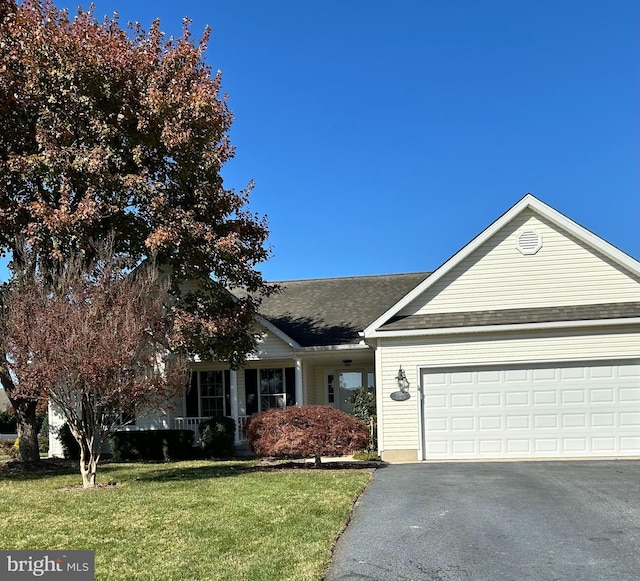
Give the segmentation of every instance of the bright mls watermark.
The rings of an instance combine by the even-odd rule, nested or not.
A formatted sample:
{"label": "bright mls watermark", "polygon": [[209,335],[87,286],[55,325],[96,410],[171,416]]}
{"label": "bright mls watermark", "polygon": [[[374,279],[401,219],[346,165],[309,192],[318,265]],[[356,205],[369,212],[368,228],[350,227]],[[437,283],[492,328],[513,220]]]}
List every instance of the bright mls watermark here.
{"label": "bright mls watermark", "polygon": [[62,551],[17,551],[0,551],[0,581],[18,581],[38,579],[46,580],[85,581],[95,581],[95,556],[94,551],[86,550]]}

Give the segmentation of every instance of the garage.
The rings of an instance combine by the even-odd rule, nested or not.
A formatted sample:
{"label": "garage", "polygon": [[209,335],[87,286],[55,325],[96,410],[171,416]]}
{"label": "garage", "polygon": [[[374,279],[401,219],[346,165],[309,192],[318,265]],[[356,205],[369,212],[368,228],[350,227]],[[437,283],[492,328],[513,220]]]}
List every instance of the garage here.
{"label": "garage", "polygon": [[364,340],[375,350],[378,423],[378,447],[383,459],[390,462],[473,460],[640,457],[640,263],[531,195],[527,195],[431,274],[363,331]]}
{"label": "garage", "polygon": [[423,453],[423,460],[518,459],[588,457],[624,457],[640,455],[640,360],[555,363],[551,365],[421,368]]}

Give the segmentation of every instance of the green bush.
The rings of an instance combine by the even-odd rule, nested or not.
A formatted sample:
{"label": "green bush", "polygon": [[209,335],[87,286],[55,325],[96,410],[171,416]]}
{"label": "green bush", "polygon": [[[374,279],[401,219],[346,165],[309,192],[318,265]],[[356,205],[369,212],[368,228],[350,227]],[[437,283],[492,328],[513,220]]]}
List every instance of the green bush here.
{"label": "green bush", "polygon": [[358,418],[366,424],[368,424],[371,417],[376,417],[376,396],[372,389],[368,389],[364,387],[359,387],[346,399],[353,407],[352,415]]}
{"label": "green bush", "polygon": [[353,408],[352,415],[356,417],[365,423],[369,429],[369,441],[367,449],[367,453],[374,453],[377,449],[377,434],[376,427],[377,423],[376,408],[376,398],[374,390],[361,387],[353,391],[352,395],[347,398],[347,401],[352,404]]}
{"label": "green bush", "polygon": [[7,434],[11,434],[16,433],[17,429],[16,420],[15,414],[12,409],[8,408],[5,410],[0,411],[0,433]]}
{"label": "green bush", "polygon": [[353,455],[353,459],[363,461],[380,461],[381,459],[377,452],[358,452]]}
{"label": "green bush", "polygon": [[110,443],[113,459],[117,461],[162,461],[179,460],[191,458],[193,454],[194,431],[190,430],[138,430],[134,431],[118,431],[111,436]]}
{"label": "green bush", "polygon": [[80,457],[80,448],[67,423],[65,423],[62,427],[58,429],[57,437],[62,447],[64,458],[68,460],[79,461]]}
{"label": "green bush", "polygon": [[235,428],[236,430],[235,422],[232,418],[221,416],[204,420],[199,424],[200,442],[200,446],[206,456],[212,458],[219,458],[230,457],[234,455]]}

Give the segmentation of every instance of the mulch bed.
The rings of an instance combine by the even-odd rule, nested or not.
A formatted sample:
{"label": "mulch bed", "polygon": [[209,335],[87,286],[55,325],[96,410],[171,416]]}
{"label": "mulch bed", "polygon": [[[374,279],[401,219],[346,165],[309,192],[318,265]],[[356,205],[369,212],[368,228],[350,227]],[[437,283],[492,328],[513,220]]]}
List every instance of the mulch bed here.
{"label": "mulch bed", "polygon": [[78,470],[77,463],[63,459],[53,458],[43,458],[37,462],[23,462],[13,459],[0,461],[0,475],[12,476],[14,475],[40,473],[63,473]]}
{"label": "mulch bed", "polygon": [[249,469],[258,471],[281,470],[370,470],[384,467],[385,463],[378,461],[357,461],[353,460],[327,461],[322,462],[317,468],[312,460],[283,460],[263,459],[256,465]]}

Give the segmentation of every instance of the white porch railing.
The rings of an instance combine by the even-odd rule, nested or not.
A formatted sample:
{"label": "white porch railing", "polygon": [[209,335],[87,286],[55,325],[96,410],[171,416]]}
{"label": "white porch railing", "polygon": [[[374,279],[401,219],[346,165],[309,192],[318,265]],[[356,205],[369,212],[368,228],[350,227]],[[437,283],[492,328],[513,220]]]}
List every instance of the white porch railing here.
{"label": "white porch railing", "polygon": [[[180,429],[193,430],[195,434],[194,445],[196,445],[199,433],[198,431],[199,425],[203,420],[210,419],[210,417],[176,417],[174,421],[176,429]],[[238,416],[236,423],[236,428],[235,443],[243,443],[246,439],[244,435],[244,432],[249,416]]]}

